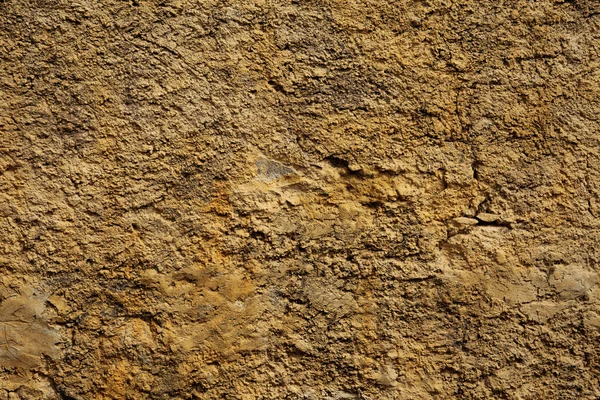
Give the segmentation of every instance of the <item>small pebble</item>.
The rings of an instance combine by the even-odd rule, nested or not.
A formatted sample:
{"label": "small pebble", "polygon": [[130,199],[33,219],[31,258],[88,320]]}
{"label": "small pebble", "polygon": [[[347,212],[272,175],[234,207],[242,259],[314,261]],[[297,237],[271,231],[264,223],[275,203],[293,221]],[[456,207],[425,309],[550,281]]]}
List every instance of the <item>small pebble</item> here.
{"label": "small pebble", "polygon": [[489,222],[487,223],[498,221],[500,218],[500,216],[496,214],[486,213],[479,213],[476,218],[483,222]]}
{"label": "small pebble", "polygon": [[461,225],[477,225],[479,221],[477,219],[464,217],[458,217],[453,219],[454,222]]}

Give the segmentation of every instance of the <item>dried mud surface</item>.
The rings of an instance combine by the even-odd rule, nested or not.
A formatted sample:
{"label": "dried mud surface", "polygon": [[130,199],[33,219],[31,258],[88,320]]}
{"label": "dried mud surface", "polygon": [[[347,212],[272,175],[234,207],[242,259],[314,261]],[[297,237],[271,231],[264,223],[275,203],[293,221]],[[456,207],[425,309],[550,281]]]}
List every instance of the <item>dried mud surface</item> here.
{"label": "dried mud surface", "polygon": [[228,1],[146,0],[124,1],[2,0],[0,14],[0,399],[570,399],[600,398],[600,297],[598,277],[600,257],[600,3],[592,0],[553,1],[429,0]]}

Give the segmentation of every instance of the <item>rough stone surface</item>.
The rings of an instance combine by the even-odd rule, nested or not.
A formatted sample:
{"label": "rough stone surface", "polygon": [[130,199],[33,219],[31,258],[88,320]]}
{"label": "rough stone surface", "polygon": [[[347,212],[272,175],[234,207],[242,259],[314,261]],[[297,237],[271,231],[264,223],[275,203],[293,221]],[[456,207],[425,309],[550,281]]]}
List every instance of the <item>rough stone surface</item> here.
{"label": "rough stone surface", "polygon": [[600,3],[594,0],[419,0],[301,0],[132,0],[1,0],[0,17],[0,399],[540,399],[595,399],[600,397],[600,293],[598,289],[600,218]]}

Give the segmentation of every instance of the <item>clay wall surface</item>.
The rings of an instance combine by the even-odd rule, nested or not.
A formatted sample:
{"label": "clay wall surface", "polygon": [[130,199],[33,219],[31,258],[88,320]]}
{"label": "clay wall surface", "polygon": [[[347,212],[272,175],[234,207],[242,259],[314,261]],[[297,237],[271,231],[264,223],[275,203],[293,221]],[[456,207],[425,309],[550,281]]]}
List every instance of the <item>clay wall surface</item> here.
{"label": "clay wall surface", "polygon": [[420,399],[600,399],[600,2],[593,0],[296,0],[1,0],[0,5],[0,399],[298,399],[363,400]]}

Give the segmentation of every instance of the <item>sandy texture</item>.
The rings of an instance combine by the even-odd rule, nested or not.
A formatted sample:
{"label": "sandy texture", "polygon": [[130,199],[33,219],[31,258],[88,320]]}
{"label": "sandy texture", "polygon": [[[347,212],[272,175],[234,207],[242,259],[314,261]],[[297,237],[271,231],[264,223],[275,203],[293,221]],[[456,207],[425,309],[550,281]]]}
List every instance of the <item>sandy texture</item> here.
{"label": "sandy texture", "polygon": [[600,249],[600,3],[594,0],[551,1],[439,0],[403,1],[306,0],[202,1],[171,0],[1,0],[0,17],[0,399],[484,399],[595,399],[600,397]]}

